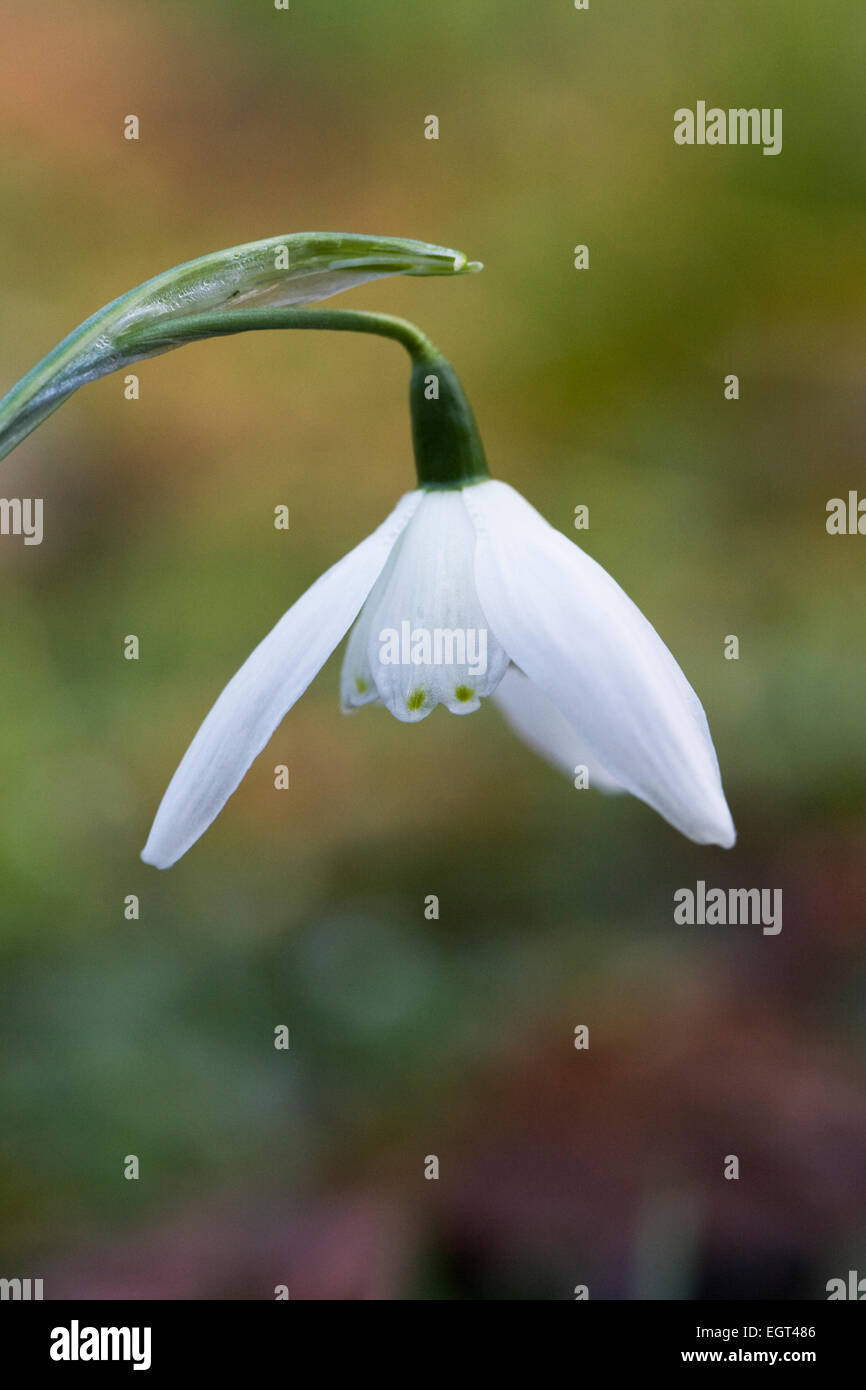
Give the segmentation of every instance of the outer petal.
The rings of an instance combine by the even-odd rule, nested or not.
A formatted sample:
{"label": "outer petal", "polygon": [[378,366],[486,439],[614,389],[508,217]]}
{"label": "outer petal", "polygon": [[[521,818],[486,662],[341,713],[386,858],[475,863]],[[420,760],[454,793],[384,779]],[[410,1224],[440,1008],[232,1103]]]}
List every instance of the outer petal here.
{"label": "outer petal", "polygon": [[492,697],[513,729],[533,751],[573,778],[577,766],[582,765],[587,768],[590,786],[608,792],[623,791],[622,787],[605,771],[589,751],[573,727],[546,695],[516,667],[511,666]]}
{"label": "outer petal", "polygon": [[211,824],[279,723],[313,679],[350,626],[386,562],[393,547],[422,498],[421,491],[406,494],[384,523],[314,583],[280,620],[258,646],[222,692],[197,733],[173,777],[160,806],[141,858],[162,869],[179,859]]}
{"label": "outer petal", "polygon": [[645,801],[692,840],[730,847],[736,836],[722,789],[718,765],[703,708],[670,652],[636,606],[599,565],[545,521],[521,496],[505,484],[491,481],[466,488],[463,495],[477,530],[476,580],[479,597],[489,623],[514,662],[545,693],[581,735],[596,759],[620,785]]}

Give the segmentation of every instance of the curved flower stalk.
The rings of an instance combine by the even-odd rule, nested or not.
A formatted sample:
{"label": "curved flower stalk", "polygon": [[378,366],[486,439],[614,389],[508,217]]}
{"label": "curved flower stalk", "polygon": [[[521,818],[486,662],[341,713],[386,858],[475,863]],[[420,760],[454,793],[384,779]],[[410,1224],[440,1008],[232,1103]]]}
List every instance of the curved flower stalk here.
{"label": "curved flower stalk", "polygon": [[[509,485],[491,480],[474,416],[453,368],[417,328],[401,319],[373,313],[309,309],[311,300],[379,275],[459,273],[480,268],[459,253],[421,243],[319,235],[257,243],[183,266],[125,296],[87,322],[0,402],[0,454],[10,448],[84,381],[199,338],[259,329],[316,328],[381,334],[399,341],[411,356],[410,407],[418,484],[375,531],[341,559],[290,607],[225,688],[196,734],[162,800],[141,858],[162,869],[176,862],[209,827],[275,730],[351,628],[340,684],[345,712],[379,701],[403,723],[417,723],[440,704],[456,715],[470,714],[491,696],[514,729],[536,752],[572,775],[581,764],[597,788],[632,792],[693,841],[730,847],[736,838],[708,725],[700,702],[670,652],[642,613],[600,566],[543,518]],[[280,280],[266,262],[278,244],[297,241],[294,269]]]}
{"label": "curved flower stalk", "polygon": [[414,240],[333,233],[300,233],[269,238],[216,252],[183,264],[153,278],[111,302],[79,326],[12,388],[0,404],[0,460],[82,385],[191,340],[167,329],[195,315],[199,337],[210,336],[203,330],[210,320],[256,307],[277,308],[310,304],[371,280],[401,273],[411,275],[453,275],[481,269],[458,251]]}

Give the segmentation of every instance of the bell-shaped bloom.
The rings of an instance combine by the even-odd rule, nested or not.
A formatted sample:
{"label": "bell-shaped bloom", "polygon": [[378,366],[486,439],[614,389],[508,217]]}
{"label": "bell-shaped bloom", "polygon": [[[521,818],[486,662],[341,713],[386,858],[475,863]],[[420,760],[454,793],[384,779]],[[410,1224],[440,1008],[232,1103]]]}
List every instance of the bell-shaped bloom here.
{"label": "bell-shaped bloom", "polygon": [[549,525],[511,486],[487,479],[461,488],[417,490],[406,495],[380,527],[318,580],[281,619],[228,684],[200,728],[168,787],[141,857],[162,869],[174,863],[210,825],[282,720],[353,624],[340,681],[344,710],[380,700],[400,721],[417,722],[441,704],[455,714],[471,713],[490,695],[528,745],[572,775],[579,765],[588,768],[590,786],[627,790],[647,803],[690,839],[729,847],[736,839],[706,718],[693,689],[653,627],[610,576],[580,548]]}

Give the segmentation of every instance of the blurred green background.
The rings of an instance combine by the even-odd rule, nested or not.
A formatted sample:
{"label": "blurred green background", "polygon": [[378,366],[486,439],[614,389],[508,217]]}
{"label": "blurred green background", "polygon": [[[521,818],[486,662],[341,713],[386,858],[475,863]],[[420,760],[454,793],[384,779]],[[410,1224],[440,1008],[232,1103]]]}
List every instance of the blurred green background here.
{"label": "blurred green background", "polygon": [[[210,703],[259,638],[322,570],[371,530],[412,481],[405,358],[394,344],[345,335],[255,335],[200,344],[140,365],[141,400],[126,402],[118,376],[84,389],[4,462],[3,495],[45,498],[45,543],[0,542],[2,968],[0,972],[0,1275],[44,1277],[46,1297],[270,1298],[277,1283],[311,1299],[565,1299],[582,1282],[594,1298],[824,1297],[827,1279],[866,1267],[864,538],[826,535],[825,502],[865,485],[863,451],[866,24],[858,0],[823,6],[764,0],[556,3],[402,5],[395,0],[148,4],[6,0],[0,20],[0,385],[3,391],[88,313],[156,272],[210,250],[287,231],[338,230],[416,237],[460,248],[487,268],[474,279],[388,279],[339,300],[414,318],[455,362],[478,417],[492,467],[569,535],[576,504],[590,506],[590,530],[577,537],[629,592],[668,642],[706,705],[740,841],[732,853],[693,846],[637,801],[576,792],[509,735],[494,709],[403,727],[378,708],[340,716],[337,655],[289,716],[209,834],[168,874],[137,858],[165,785]],[[675,147],[672,111],[697,102],[784,108],[784,149]],[[784,931],[673,925],[673,891],[696,882],[784,889]],[[140,635],[141,661],[122,660],[125,634]],[[141,117],[140,143],[121,138],[126,114]],[[291,791],[273,790],[273,766],[288,763]],[[291,506],[290,532],[272,529],[276,504]],[[741,400],[723,399],[726,373],[740,375]],[[590,245],[590,270],[573,270],[575,244]],[[291,1050],[274,1051],[273,1028],[290,1026]],[[740,1156],[740,1181],[723,1180],[725,1155]],[[141,920],[123,919],[128,893],[141,896]],[[722,659],[728,633],[740,636],[740,661]],[[575,1025],[590,1027],[590,1051],[574,1051]],[[439,115],[439,142],[422,138],[426,115]],[[424,1181],[424,1156],[436,1153],[441,1179]],[[129,1153],[140,1157],[140,1181],[122,1178]],[[441,901],[438,923],[422,915],[428,893]]]}

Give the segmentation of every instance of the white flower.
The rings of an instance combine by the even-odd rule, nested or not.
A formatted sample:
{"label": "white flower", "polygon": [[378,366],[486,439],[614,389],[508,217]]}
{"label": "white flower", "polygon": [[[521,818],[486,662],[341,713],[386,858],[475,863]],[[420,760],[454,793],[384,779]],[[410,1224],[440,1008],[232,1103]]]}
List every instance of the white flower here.
{"label": "white flower", "polygon": [[600,566],[548,523],[510,486],[488,479],[465,488],[409,492],[380,527],[318,580],[281,619],[229,683],[204,721],[169,785],[141,857],[161,869],[174,863],[210,825],[282,720],[358,617],[348,644],[341,682],[344,709],[380,699],[398,719],[416,722],[441,703],[454,713],[469,713],[492,694],[514,728],[532,748],[570,772],[586,764],[591,786],[631,791],[692,840],[730,847],[736,838],[703,708],[671,654],[641,612]]}

